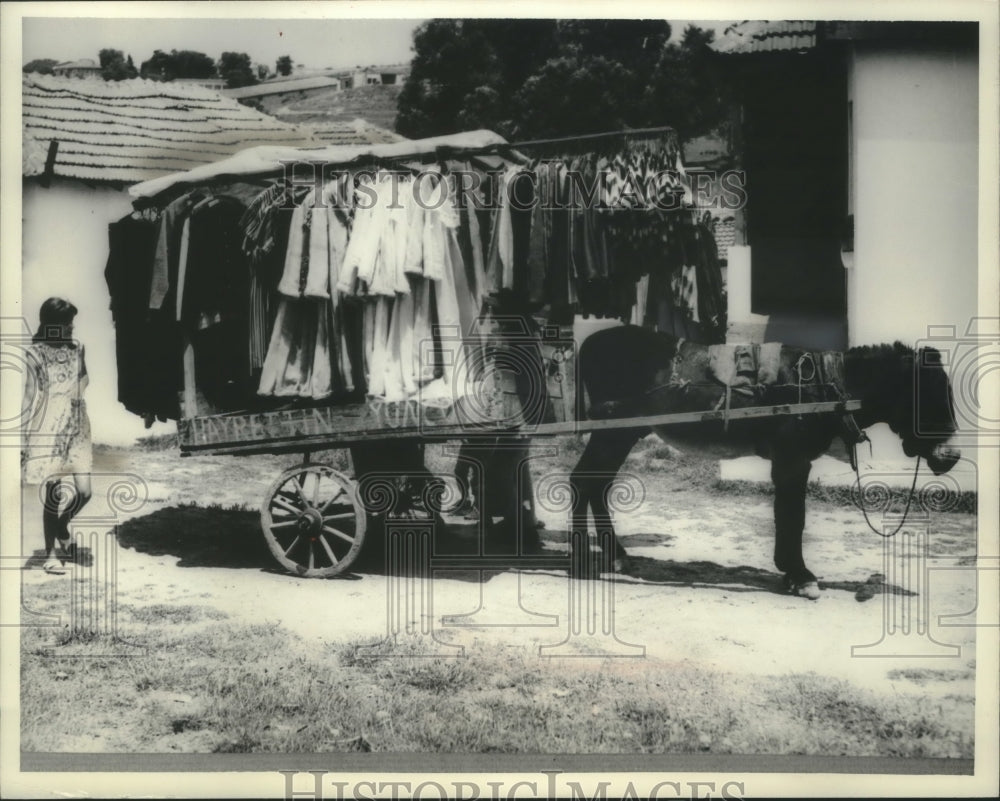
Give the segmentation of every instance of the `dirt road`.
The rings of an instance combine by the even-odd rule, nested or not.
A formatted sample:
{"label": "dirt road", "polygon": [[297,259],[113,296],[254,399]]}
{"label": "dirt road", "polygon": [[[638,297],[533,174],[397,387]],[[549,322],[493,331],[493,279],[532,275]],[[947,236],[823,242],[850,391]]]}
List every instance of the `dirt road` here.
{"label": "dirt road", "polygon": [[[680,482],[667,469],[642,472],[645,500],[617,518],[619,533],[633,560],[626,574],[594,582],[567,579],[565,570],[437,571],[433,579],[413,583],[413,596],[402,597],[378,564],[334,580],[306,580],[280,572],[264,545],[255,511],[268,484],[284,465],[270,457],[181,459],[174,452],[104,451],[96,455],[93,499],[80,526],[98,532],[117,529],[117,602],[134,608],[206,605],[242,623],[277,623],[305,644],[351,643],[394,633],[388,617],[393,597],[402,604],[397,632],[432,653],[478,643],[529,646],[543,656],[592,657],[612,670],[667,678],[676,666],[767,676],[813,673],[887,695],[917,692],[927,699],[960,699],[971,740],[975,671],[975,629],[941,617],[971,613],[976,607],[976,516],[958,513],[934,513],[913,521],[896,537],[886,541],[871,533],[854,507],[811,501],[807,515],[805,560],[820,579],[823,595],[816,603],[784,595],[770,558],[773,544],[771,502],[767,495],[728,493]],[[545,548],[554,553],[566,552],[566,520],[561,513],[539,509]],[[911,565],[924,579],[890,584],[886,594],[879,576],[895,564]],[[29,502],[24,520],[25,554],[39,545],[36,509]],[[108,499],[113,486],[124,489],[123,476],[140,489],[137,498]],[[60,580],[31,568],[21,573],[26,587]],[[924,536],[925,552],[909,533]]]}

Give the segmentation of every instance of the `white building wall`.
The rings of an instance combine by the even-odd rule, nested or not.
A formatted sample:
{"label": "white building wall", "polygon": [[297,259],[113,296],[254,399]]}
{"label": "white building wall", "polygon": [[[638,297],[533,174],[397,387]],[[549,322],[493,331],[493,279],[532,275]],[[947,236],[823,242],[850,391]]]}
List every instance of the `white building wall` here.
{"label": "white building wall", "polygon": [[147,432],[140,418],[128,412],[117,402],[117,375],[115,351],[115,332],[109,307],[110,299],[104,275],[108,254],[108,224],[128,214],[133,209],[126,191],[101,187],[91,188],[80,182],[56,179],[47,190],[35,183],[26,183],[23,188],[22,215],[22,311],[32,332],[37,329],[39,307],[47,297],[56,296],[69,300],[79,309],[74,335],[85,346],[90,383],[86,395],[94,442],[131,445],[140,436],[174,431],[173,424],[156,424]]}
{"label": "white building wall", "polygon": [[[852,103],[850,210],[855,218],[854,265],[848,268],[848,333],[850,346],[896,341],[915,346],[928,336],[928,326],[953,327],[960,337],[977,313],[978,257],[978,67],[976,55],[923,45],[887,49],[857,44],[849,61],[849,99]],[[898,439],[883,425],[871,430],[876,459],[904,459]]]}
{"label": "white building wall", "polygon": [[855,216],[855,264],[848,274],[848,317],[850,346],[900,340],[910,345],[926,336],[928,325],[955,325],[962,334],[977,309],[978,101],[978,67],[975,54],[960,54],[930,47],[871,51],[860,44],[854,52],[849,88],[853,109],[853,212]]}

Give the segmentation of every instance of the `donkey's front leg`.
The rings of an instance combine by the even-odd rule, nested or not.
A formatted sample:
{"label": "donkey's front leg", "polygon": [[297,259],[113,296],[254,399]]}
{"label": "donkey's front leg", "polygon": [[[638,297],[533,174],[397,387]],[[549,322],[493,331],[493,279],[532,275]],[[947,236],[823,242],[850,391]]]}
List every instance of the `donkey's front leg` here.
{"label": "donkey's front leg", "polygon": [[623,547],[617,542],[607,501],[607,494],[633,446],[645,432],[641,430],[627,429],[612,430],[597,430],[592,433],[583,453],[570,479],[575,495],[572,525],[572,537],[579,542],[572,543],[589,550],[587,535],[588,525],[587,514],[588,508],[593,511],[595,529],[602,554],[601,572],[619,572],[625,568],[627,556]]}
{"label": "donkey's front leg", "polygon": [[802,554],[802,541],[805,519],[805,499],[807,482],[812,462],[802,454],[776,454],[772,458],[771,475],[775,492],[774,510],[775,522],[775,539],[774,562],[777,568],[783,572],[786,589],[793,594],[813,600],[819,599],[820,591],[816,578],[805,566]]}

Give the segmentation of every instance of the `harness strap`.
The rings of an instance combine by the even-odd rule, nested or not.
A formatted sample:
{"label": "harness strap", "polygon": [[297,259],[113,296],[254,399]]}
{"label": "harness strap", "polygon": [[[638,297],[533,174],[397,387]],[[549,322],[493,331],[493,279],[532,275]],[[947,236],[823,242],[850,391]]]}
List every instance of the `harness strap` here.
{"label": "harness strap", "polygon": [[[881,537],[886,538],[890,538],[896,535],[902,528],[905,524],[914,494],[918,475],[921,457],[918,456],[914,472],[913,479],[902,518],[898,526],[891,533],[886,534],[873,526],[869,518],[864,504],[862,487],[860,474],[856,466],[857,462],[856,456],[852,455],[852,462],[855,466],[856,479],[856,483],[858,494],[858,504],[863,512],[864,518],[870,529]],[[851,449],[853,455],[854,448]]]}
{"label": "harness strap", "polygon": [[[800,355],[794,367],[798,389],[798,403],[802,404],[802,389],[803,383],[809,384],[816,378],[817,372],[816,364],[811,352],[805,352]],[[810,368],[810,373],[808,377],[803,376],[803,369],[807,364]]]}
{"label": "harness strap", "polygon": [[846,412],[841,415],[841,430],[840,435],[848,453],[852,469],[857,473],[858,469],[858,462],[856,450],[856,446],[862,442],[868,442],[871,447],[871,442],[868,436],[857,424],[852,413]]}

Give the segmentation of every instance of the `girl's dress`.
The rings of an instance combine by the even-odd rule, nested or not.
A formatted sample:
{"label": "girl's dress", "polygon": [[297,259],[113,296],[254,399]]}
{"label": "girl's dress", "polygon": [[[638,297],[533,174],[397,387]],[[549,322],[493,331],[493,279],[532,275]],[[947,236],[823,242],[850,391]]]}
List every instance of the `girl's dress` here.
{"label": "girl's dress", "polygon": [[90,473],[92,465],[91,429],[83,394],[89,380],[87,374],[82,346],[35,342],[26,349],[29,373],[26,378],[24,410],[24,448],[22,452],[23,480],[25,484],[39,484],[67,473]]}

